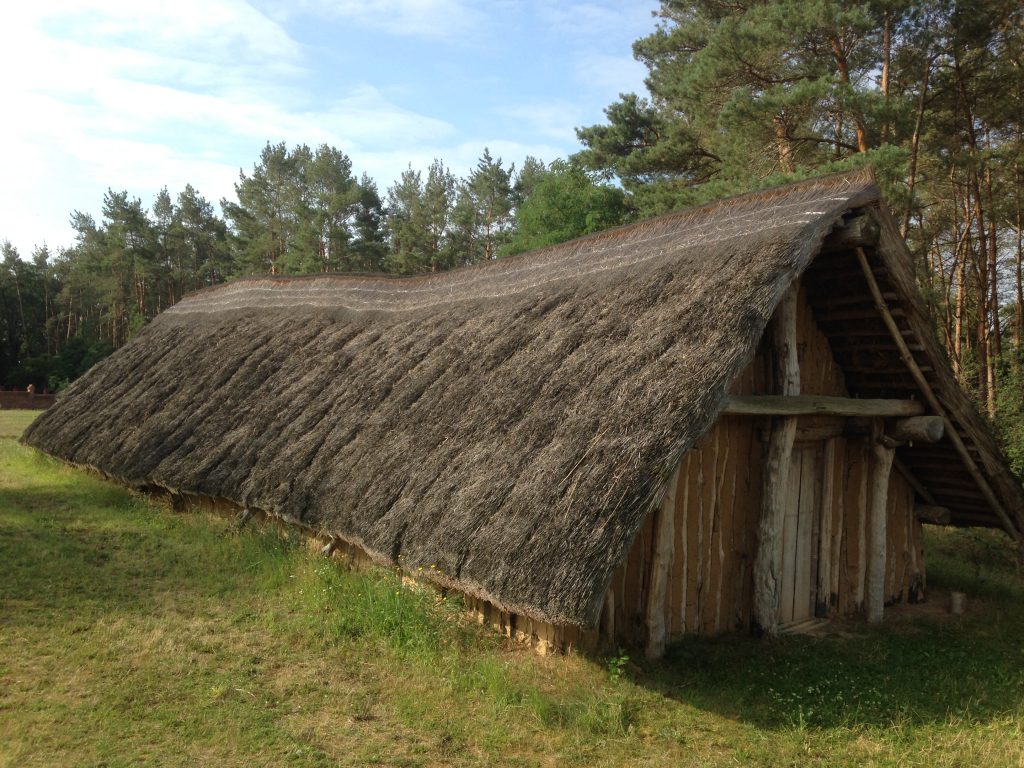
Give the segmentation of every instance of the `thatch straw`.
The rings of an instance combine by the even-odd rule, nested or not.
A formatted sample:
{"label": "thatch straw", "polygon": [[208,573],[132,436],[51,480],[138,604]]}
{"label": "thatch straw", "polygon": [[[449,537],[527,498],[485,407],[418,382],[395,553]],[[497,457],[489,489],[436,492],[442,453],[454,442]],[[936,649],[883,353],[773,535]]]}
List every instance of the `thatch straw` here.
{"label": "thatch straw", "polygon": [[828,177],[671,215],[485,266],[417,279],[327,277],[246,280],[193,294],[154,320],[134,340],[73,384],[27,434],[26,442],[75,463],[90,466],[129,483],[219,497],[295,519],[361,546],[379,560],[400,563],[509,610],[558,624],[594,625],[611,572],[621,562],[674,464],[715,421],[728,385],[748,363],[780,296],[809,263],[827,232],[845,211],[879,199],[868,174]]}

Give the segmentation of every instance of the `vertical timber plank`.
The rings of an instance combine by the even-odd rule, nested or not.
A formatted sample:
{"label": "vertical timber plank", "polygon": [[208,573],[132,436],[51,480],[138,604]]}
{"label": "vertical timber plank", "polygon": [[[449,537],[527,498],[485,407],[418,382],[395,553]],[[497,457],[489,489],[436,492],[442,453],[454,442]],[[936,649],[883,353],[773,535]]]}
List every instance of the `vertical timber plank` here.
{"label": "vertical timber plank", "polygon": [[678,634],[683,635],[689,627],[686,623],[686,596],[689,589],[689,543],[688,539],[690,519],[689,503],[690,499],[690,483],[693,470],[692,451],[686,453],[686,461],[679,476],[679,486],[676,490],[676,508],[680,511],[677,520],[679,531],[679,547],[675,558],[679,567],[676,568],[676,583],[680,586],[676,599],[676,608],[679,615],[679,627]]}
{"label": "vertical timber plank", "polygon": [[869,506],[867,580],[865,598],[866,617],[869,623],[877,623],[882,620],[884,611],[887,535],[888,492],[890,475],[895,452],[894,448],[886,446],[882,441],[884,430],[881,420],[876,419],[873,425],[871,450],[872,458]]}
{"label": "vertical timber plank", "polygon": [[869,497],[870,461],[870,454],[866,445],[860,447],[859,453],[860,465],[859,483],[857,487],[856,520],[857,547],[856,552],[856,571],[854,587],[854,605],[856,611],[863,610],[866,591],[867,523],[869,512],[868,501]]}
{"label": "vertical timber plank", "polygon": [[779,581],[780,596],[779,619],[782,623],[792,622],[794,618],[794,590],[797,579],[800,493],[802,468],[803,451],[794,451],[788,478],[788,491],[785,499],[782,538],[782,551],[781,574]]}
{"label": "vertical timber plank", "polygon": [[818,505],[816,497],[816,490],[818,475],[818,457],[813,445],[801,449],[801,466],[797,520],[796,555],[793,598],[793,619],[804,619],[813,615],[812,593],[814,581],[812,570],[815,557],[813,536]]}
{"label": "vertical timber plank", "polygon": [[819,549],[815,598],[814,615],[823,619],[829,615],[832,578],[831,572],[832,556],[832,534],[834,495],[834,480],[838,438],[831,438],[825,442],[822,457],[820,527],[818,539]]}
{"label": "vertical timber plank", "polygon": [[678,465],[667,482],[660,507],[654,513],[655,520],[652,541],[649,584],[647,595],[646,616],[647,638],[645,654],[649,660],[663,657],[667,638],[666,617],[673,551],[676,495],[679,469]]}
{"label": "vertical timber plank", "polygon": [[[779,598],[779,581],[782,555],[781,532],[788,488],[788,479],[797,424],[796,418],[774,418],[772,424],[768,453],[764,467],[764,482],[761,513],[758,524],[758,542],[754,565],[754,604],[752,628],[755,634],[775,635],[778,630]],[[772,354],[775,365],[777,393],[785,395],[794,395],[800,393],[800,373],[797,352],[796,331],[797,289],[795,284],[788,288],[777,309],[771,325]]]}
{"label": "vertical timber plank", "polygon": [[720,577],[720,584],[717,595],[716,616],[716,631],[720,632],[731,629],[733,583],[735,578],[736,548],[733,536],[736,499],[736,474],[739,463],[735,455],[735,442],[736,432],[734,420],[727,420],[722,424],[723,434],[723,444],[721,472],[721,484],[719,492],[719,511],[721,531],[719,539],[718,566]]}
{"label": "vertical timber plank", "polygon": [[834,490],[832,500],[833,517],[830,568],[831,577],[828,598],[828,611],[837,610],[840,591],[840,578],[843,571],[842,560],[845,526],[845,489],[848,471],[848,451],[845,439],[837,439],[833,472]]}
{"label": "vertical timber plank", "polygon": [[692,451],[688,475],[686,553],[687,568],[685,579],[686,586],[685,621],[686,631],[693,633],[699,632],[698,600],[700,571],[699,546],[698,538],[701,512],[702,458],[703,449]]}
{"label": "vertical timber plank", "polygon": [[701,625],[703,634],[714,634],[717,630],[715,625],[716,597],[721,581],[721,574],[717,567],[717,554],[720,538],[719,495],[720,482],[719,463],[721,430],[714,428],[706,471],[705,538],[705,549],[703,554],[704,566],[704,576],[702,588]]}

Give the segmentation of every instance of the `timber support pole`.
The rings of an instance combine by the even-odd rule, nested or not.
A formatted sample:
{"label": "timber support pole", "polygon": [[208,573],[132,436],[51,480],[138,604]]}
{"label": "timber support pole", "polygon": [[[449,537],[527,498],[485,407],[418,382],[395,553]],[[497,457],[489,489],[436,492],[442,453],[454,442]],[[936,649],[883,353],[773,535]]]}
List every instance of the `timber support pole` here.
{"label": "timber support pole", "polygon": [[664,654],[668,636],[666,624],[667,597],[674,546],[675,499],[679,473],[679,465],[669,477],[661,503],[655,514],[653,549],[650,570],[650,578],[646,609],[647,641],[645,651],[646,658],[651,659],[661,658]]}
{"label": "timber support pole", "polygon": [[252,509],[246,506],[238,515],[235,522],[235,529],[238,531],[242,530],[246,524],[252,517],[254,513]]}
{"label": "timber support pole", "polygon": [[[782,563],[782,533],[790,467],[797,426],[797,416],[774,416],[763,474],[764,483],[753,572],[754,582],[754,598],[752,628],[754,634],[773,636],[778,632],[780,595],[779,591]],[[772,361],[777,393],[784,396],[800,395],[800,373],[797,352],[796,320],[798,288],[795,282],[787,290],[776,310],[771,326]]]}
{"label": "timber support pole", "polygon": [[877,623],[882,621],[884,610],[887,533],[888,486],[896,448],[883,439],[883,424],[876,420],[872,430],[871,446],[872,454],[870,486],[868,505],[868,553],[865,601],[866,616],[869,623]]}

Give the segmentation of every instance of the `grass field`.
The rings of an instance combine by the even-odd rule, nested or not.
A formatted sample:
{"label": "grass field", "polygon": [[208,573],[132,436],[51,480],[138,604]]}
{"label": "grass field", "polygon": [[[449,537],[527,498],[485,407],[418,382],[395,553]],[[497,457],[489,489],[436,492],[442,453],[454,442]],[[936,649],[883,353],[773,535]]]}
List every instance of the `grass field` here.
{"label": "grass field", "polygon": [[889,765],[912,766],[1024,766],[1024,588],[1006,548],[994,536],[942,531],[929,535],[930,581],[967,590],[973,609],[963,620],[910,619],[873,631],[853,625],[826,637],[759,642],[743,638],[682,642],[661,665],[637,664],[622,655],[607,659],[540,658],[461,619],[459,606],[403,585],[390,572],[347,573],[268,530],[233,532],[224,520],[176,513],[21,447],[14,439],[32,415],[0,410],[0,766],[310,766],[359,765],[728,766]]}

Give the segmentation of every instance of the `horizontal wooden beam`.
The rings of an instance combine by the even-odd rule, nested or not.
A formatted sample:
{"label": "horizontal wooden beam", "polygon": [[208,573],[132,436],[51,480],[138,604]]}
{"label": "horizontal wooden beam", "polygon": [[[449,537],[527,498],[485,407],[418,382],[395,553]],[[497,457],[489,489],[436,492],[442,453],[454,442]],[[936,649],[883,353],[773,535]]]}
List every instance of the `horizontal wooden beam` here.
{"label": "horizontal wooden beam", "polygon": [[933,494],[940,500],[947,497],[958,499],[965,499],[971,501],[984,501],[986,496],[978,491],[974,490],[968,486],[958,486],[940,485],[933,481],[929,483],[929,487]]}
{"label": "horizontal wooden beam", "polygon": [[878,399],[864,399],[810,395],[791,396],[774,395],[728,396],[722,413],[727,415],[783,416],[826,415],[857,417],[905,417],[922,415],[925,410],[924,403],[912,400]]}
{"label": "horizontal wooden beam", "polygon": [[901,419],[891,424],[887,430],[887,434],[898,441],[907,442],[916,442],[933,443],[938,442],[943,437],[945,425],[944,420],[938,416],[917,416]]}
{"label": "horizontal wooden beam", "polygon": [[878,243],[880,236],[880,227],[877,221],[869,214],[862,214],[845,221],[835,227],[826,239],[822,249],[827,252],[851,249],[855,247],[873,247]]}
{"label": "horizontal wooden beam", "polygon": [[949,508],[935,505],[919,505],[914,506],[914,513],[917,518],[923,522],[940,525],[949,525],[952,519],[952,514]]}

